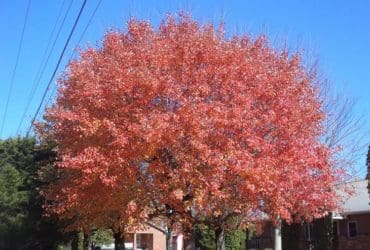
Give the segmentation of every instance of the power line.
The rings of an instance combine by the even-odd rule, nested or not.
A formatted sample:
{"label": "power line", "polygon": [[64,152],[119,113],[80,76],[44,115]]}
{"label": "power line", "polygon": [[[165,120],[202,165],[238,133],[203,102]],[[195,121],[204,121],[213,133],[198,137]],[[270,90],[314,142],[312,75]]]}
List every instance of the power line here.
{"label": "power line", "polygon": [[26,13],[22,29],[21,33],[21,37],[20,42],[18,48],[15,65],[12,73],[10,85],[8,94],[5,106],[5,110],[3,116],[1,124],[0,132],[0,136],[1,138],[2,134],[6,118],[9,105],[10,98],[12,93],[13,85],[14,87],[15,76],[18,66],[20,55],[22,48],[24,37],[25,30],[28,19],[30,6],[31,4],[31,0],[29,0],[27,6]]}
{"label": "power line", "polygon": [[60,34],[65,22],[66,18],[68,15],[73,2],[73,0],[71,1],[70,2],[65,13],[62,21],[52,45],[50,50],[49,50],[52,38],[53,38],[58,23],[61,16],[64,5],[66,1],[64,0],[58,13],[58,16],[55,23],[47,43],[47,48],[46,48],[44,53],[36,75],[29,95],[25,106],[24,111],[19,122],[16,134],[19,134],[21,126],[26,116],[28,110],[33,99],[42,77],[53,51]]}
{"label": "power line", "polygon": [[38,115],[42,106],[44,100],[52,82],[55,76],[63,57],[70,40],[78,23],[82,13],[86,4],[87,0],[84,0],[77,17],[71,30],[67,40],[65,43],[64,47],[60,56],[59,57],[57,64],[50,79],[44,92],[40,103],[33,118],[29,127],[26,134],[26,137],[28,137],[36,118]]}
{"label": "power line", "polygon": [[[76,52],[76,48],[79,46],[91,23],[102,1],[103,0],[99,0],[99,1],[86,25],[78,41],[76,46],[68,60],[68,62],[70,62],[74,56]],[[56,89],[55,85],[49,98],[47,102],[45,103],[49,103],[54,95],[56,90]]]}
{"label": "power line", "polygon": [[[88,21],[88,22],[83,31],[77,43],[77,46],[75,47],[79,46],[79,45],[83,38],[85,34],[91,23],[91,22],[95,15],[102,1],[103,0],[99,0],[99,1]],[[75,49],[69,58],[68,61],[70,61],[73,57],[75,55],[76,49]]]}

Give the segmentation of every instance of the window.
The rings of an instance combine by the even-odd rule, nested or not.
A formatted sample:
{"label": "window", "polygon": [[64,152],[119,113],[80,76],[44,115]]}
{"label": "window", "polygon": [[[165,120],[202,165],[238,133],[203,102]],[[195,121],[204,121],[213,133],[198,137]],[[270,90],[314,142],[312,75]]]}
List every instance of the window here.
{"label": "window", "polygon": [[139,250],[152,250],[153,248],[153,234],[143,234],[140,233],[136,234],[136,249]]}
{"label": "window", "polygon": [[351,222],[348,222],[348,236],[349,238],[353,238],[357,236],[357,222],[353,221],[349,221]]}

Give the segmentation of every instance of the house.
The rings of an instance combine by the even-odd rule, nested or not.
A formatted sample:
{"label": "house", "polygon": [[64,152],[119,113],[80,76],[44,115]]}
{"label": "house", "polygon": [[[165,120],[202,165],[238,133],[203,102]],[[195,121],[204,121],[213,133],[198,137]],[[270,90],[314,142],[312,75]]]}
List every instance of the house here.
{"label": "house", "polygon": [[[166,250],[166,237],[167,233],[165,229],[158,220],[157,223],[153,222],[147,223],[143,229],[130,233],[125,234],[125,248],[128,250]],[[171,241],[172,245],[172,249],[177,250],[183,250],[183,236],[178,233],[173,233]],[[98,246],[101,250],[114,250],[114,243],[111,244]]]}
{"label": "house", "polygon": [[334,224],[333,222],[334,247],[338,250],[348,250],[346,249],[355,250],[370,249],[370,200],[367,187],[368,183],[366,179],[345,184],[353,188],[355,193],[343,203],[343,210],[333,216]]}
{"label": "house", "polygon": [[125,245],[126,249],[139,250],[155,250],[166,249],[166,231],[165,231],[158,227],[154,225],[148,225],[148,227],[144,230],[139,230],[133,233],[128,233],[130,234],[125,235]]}
{"label": "house", "polygon": [[[339,194],[342,194],[344,198],[341,211],[332,212],[333,226],[333,250],[370,250],[370,200],[367,187],[368,185],[368,180],[359,180],[344,184],[338,187]],[[273,249],[273,228],[271,224],[268,220],[258,222],[259,233],[248,242],[248,249]],[[314,234],[314,228],[312,228],[318,224],[306,223],[298,227],[296,239],[299,246],[299,250],[310,249],[315,239]],[[353,190],[353,194],[349,197],[346,196],[344,190],[349,189]]]}
{"label": "house", "polygon": [[[133,233],[130,233],[125,236],[125,245],[126,249],[131,250],[129,249],[136,250],[162,250],[166,249],[166,230],[159,225],[152,223],[147,223],[147,227],[142,230],[138,230]],[[183,250],[183,238],[181,234],[172,234],[171,245],[172,243],[172,249],[177,250]]]}

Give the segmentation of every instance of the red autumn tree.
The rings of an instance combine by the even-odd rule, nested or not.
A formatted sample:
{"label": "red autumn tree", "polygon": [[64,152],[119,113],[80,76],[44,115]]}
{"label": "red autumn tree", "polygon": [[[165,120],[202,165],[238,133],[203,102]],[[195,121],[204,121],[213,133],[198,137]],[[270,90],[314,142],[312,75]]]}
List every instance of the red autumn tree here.
{"label": "red autumn tree", "polygon": [[[202,26],[187,16],[181,16],[178,20],[171,17],[165,20],[156,31],[148,22],[130,20],[127,31],[107,32],[100,48],[90,48],[82,52],[80,58],[70,63],[69,68],[60,81],[57,101],[46,113],[45,118],[57,143],[60,157],[59,168],[74,170],[77,184],[71,189],[69,180],[58,188],[68,198],[57,206],[67,209],[74,206],[81,207],[91,198],[97,206],[111,199],[110,208],[119,211],[124,207],[133,205],[147,211],[163,212],[181,224],[184,231],[196,221],[207,221],[216,227],[217,237],[221,238],[230,218],[239,217],[239,225],[243,225],[259,214],[264,213],[276,222],[279,218],[287,221],[308,220],[321,216],[336,207],[338,198],[331,186],[341,179],[340,173],[334,170],[331,163],[331,152],[318,140],[322,134],[323,115],[321,104],[313,84],[315,76],[306,72],[298,53],[290,56],[285,50],[279,51],[272,49],[264,35],[253,41],[248,35],[225,38],[222,27],[217,30],[211,25]],[[100,186],[109,191],[104,194],[92,191]],[[130,223],[126,218],[116,223]],[[88,214],[92,206],[84,210]],[[122,196],[108,194],[117,192]],[[133,192],[127,192],[131,186]]]}

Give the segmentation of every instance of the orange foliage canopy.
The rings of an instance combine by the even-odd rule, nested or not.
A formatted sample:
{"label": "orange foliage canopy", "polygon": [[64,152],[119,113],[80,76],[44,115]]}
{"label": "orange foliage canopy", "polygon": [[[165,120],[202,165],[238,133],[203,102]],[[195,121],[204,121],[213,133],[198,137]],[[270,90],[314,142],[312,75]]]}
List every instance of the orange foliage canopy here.
{"label": "orange foliage canopy", "polygon": [[[322,215],[336,207],[338,198],[332,189],[333,184],[340,180],[340,174],[332,169],[330,150],[319,141],[323,116],[320,102],[313,84],[315,76],[308,74],[301,62],[299,54],[289,55],[286,50],[278,51],[271,48],[263,35],[254,41],[249,36],[237,36],[226,39],[222,28],[216,29],[211,25],[202,26],[188,16],[182,16],[177,20],[170,16],[155,30],[148,22],[129,20],[127,32],[111,31],[105,35],[101,47],[88,49],[82,52],[79,59],[71,62],[68,70],[60,81],[57,101],[46,113],[45,118],[57,143],[60,157],[59,167],[76,173],[60,183],[53,192],[54,199],[59,201],[52,207],[61,214],[74,207],[79,207],[83,211],[94,211],[90,217],[101,219],[108,201],[110,209],[124,211],[133,206],[145,214],[140,216],[145,219],[146,214],[154,211],[153,203],[169,207],[175,211],[195,217],[223,218],[224,214],[242,215],[249,220],[261,211],[272,218],[281,218],[288,221],[314,218]],[[123,213],[117,223],[129,223],[125,216],[131,213]],[[179,220],[185,223],[187,216],[180,216]],[[94,200],[94,206],[87,206],[89,200]]]}

